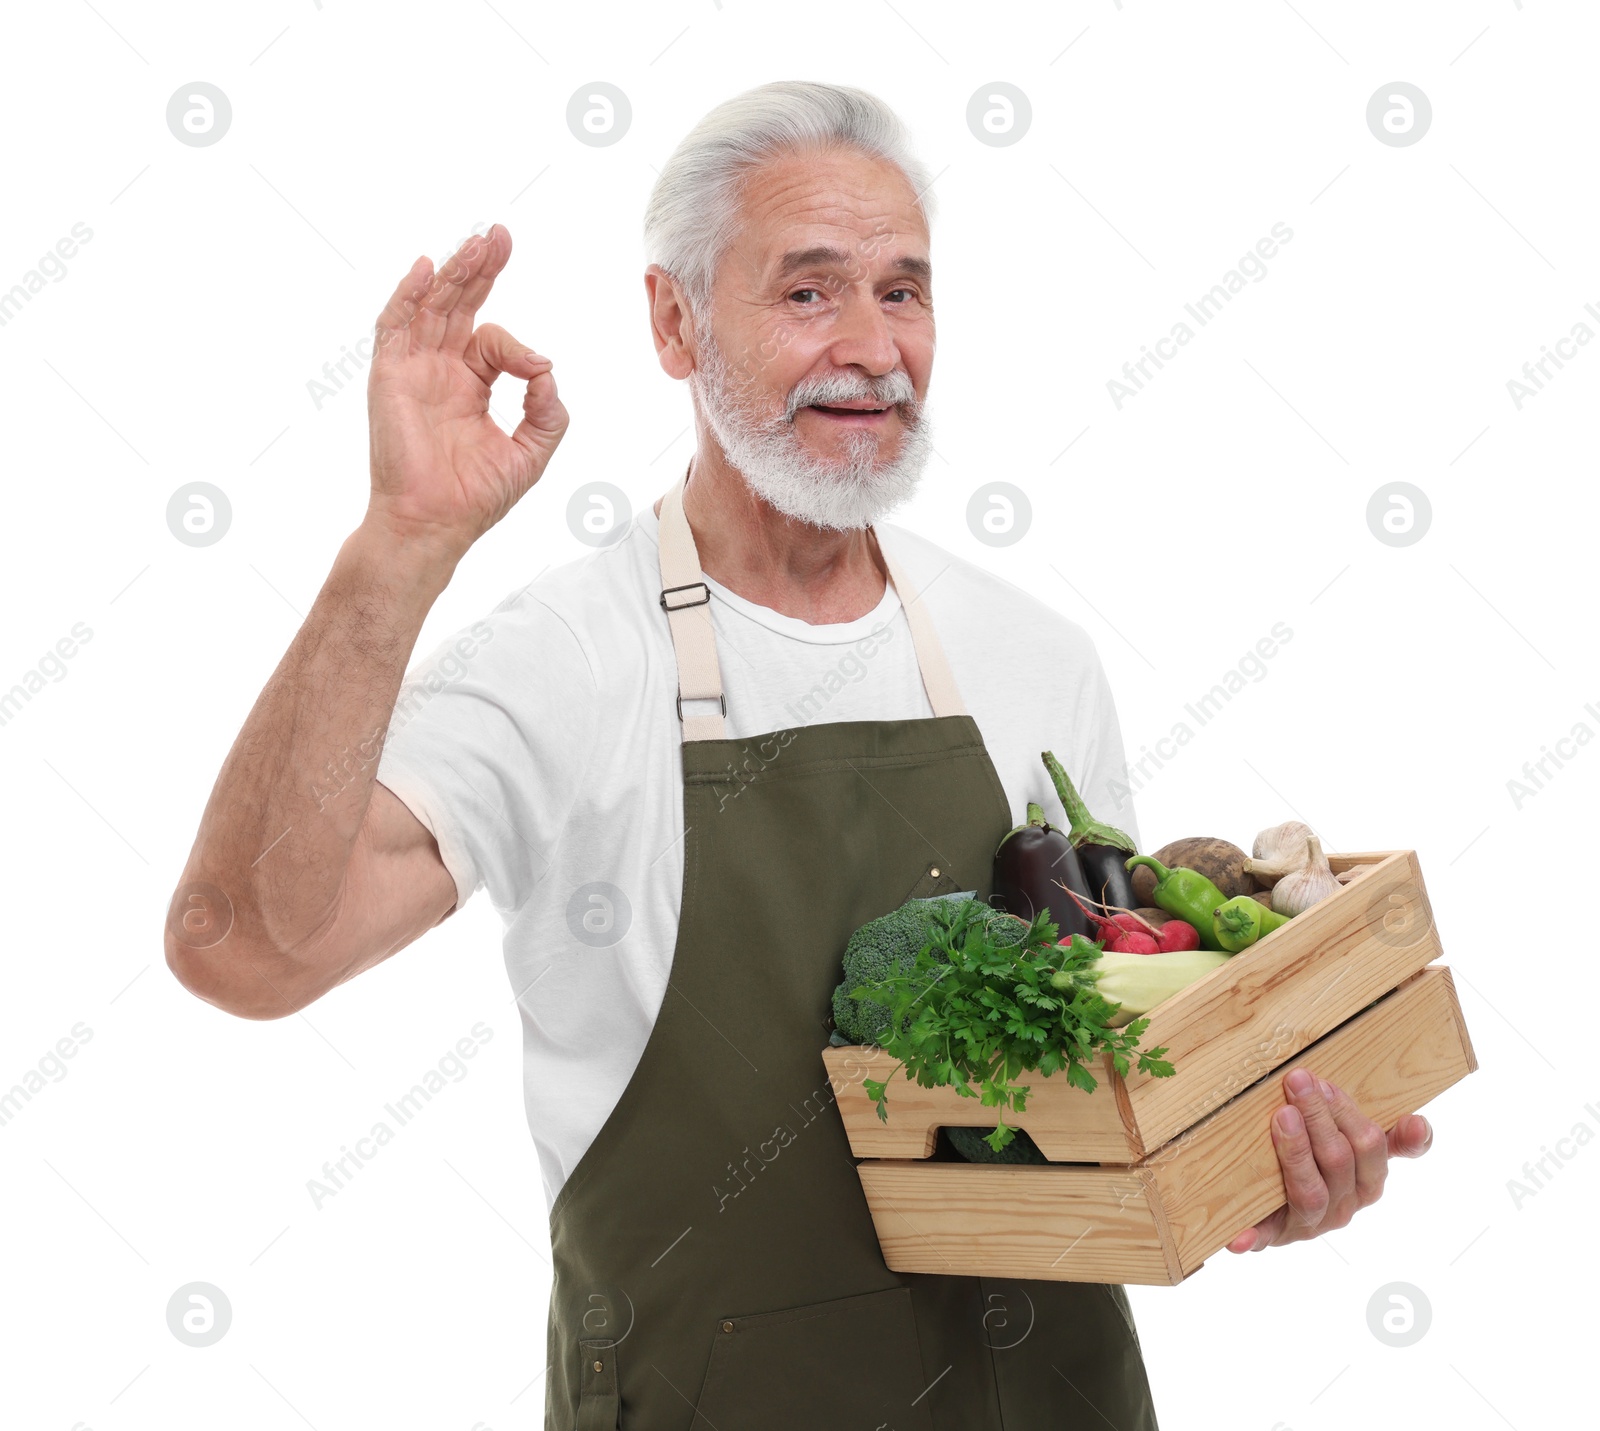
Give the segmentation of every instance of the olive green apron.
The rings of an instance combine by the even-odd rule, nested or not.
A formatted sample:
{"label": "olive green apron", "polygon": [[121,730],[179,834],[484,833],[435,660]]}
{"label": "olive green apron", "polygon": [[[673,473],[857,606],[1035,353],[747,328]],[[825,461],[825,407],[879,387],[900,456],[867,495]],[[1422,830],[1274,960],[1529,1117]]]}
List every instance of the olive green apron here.
{"label": "olive green apron", "polygon": [[708,600],[681,500],[682,480],[661,504],[662,587],[679,663],[686,829],[680,926],[668,986],[636,1072],[551,1208],[554,1278],[549,1319],[546,1431],[1065,1431],[1155,1431],[1156,1422],[1133,1321],[1120,1286],[895,1273],[886,1268],[822,1061],[842,951],[852,930],[914,896],[973,889],[987,897],[994,849],[1013,820],[975,722],[962,708],[925,610],[893,560],[883,553],[912,630],[933,719],[824,723],[742,740],[721,739],[723,716],[686,713],[684,702],[722,702]]}

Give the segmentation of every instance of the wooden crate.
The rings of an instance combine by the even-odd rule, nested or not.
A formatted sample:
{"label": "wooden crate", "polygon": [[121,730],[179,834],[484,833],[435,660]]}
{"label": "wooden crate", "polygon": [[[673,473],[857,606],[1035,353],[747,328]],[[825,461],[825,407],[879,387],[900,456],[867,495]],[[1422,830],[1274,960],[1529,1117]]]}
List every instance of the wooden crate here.
{"label": "wooden crate", "polygon": [[[1176,1073],[1160,1080],[1133,1070],[1122,1079],[1105,1056],[1094,1071],[1101,1085],[1090,1095],[1057,1077],[1031,1079],[1027,1108],[1006,1121],[1024,1129],[1052,1162],[1136,1163],[1435,960],[1442,954],[1422,876],[1414,851],[1330,855],[1335,871],[1366,864],[1369,871],[1153,1010],[1143,1047],[1165,1046]],[[932,1154],[939,1126],[994,1126],[996,1111],[949,1088],[923,1089],[905,1078],[896,1060],[873,1047],[827,1047],[822,1056],[856,1157],[921,1159]],[[863,1088],[863,1079],[891,1076],[885,1123]]]}
{"label": "wooden crate", "polygon": [[[893,1271],[1056,1280],[1175,1285],[1233,1238],[1285,1202],[1286,1194],[1270,1133],[1270,1118],[1286,1102],[1279,1077],[1267,1077],[1132,1166],[1009,1166],[909,1160],[867,1160],[857,1166],[887,1264]],[[1346,1090],[1368,1116],[1387,1128],[1477,1067],[1447,967],[1425,969],[1283,1065],[1283,1070],[1306,1065]]]}
{"label": "wooden crate", "polygon": [[[906,1080],[896,1061],[875,1047],[829,1047],[823,1055],[887,1264],[895,1271],[1175,1285],[1242,1231],[1285,1203],[1286,1194],[1270,1132],[1270,1118],[1285,1102],[1281,1075],[1303,1065],[1347,1090],[1366,1114],[1387,1129],[1477,1067],[1448,968],[1431,965],[1441,952],[1417,857],[1407,850],[1329,856],[1335,871],[1365,866],[1359,878],[1157,1007],[1141,1045],[1166,1047],[1176,1070],[1169,1078],[1117,1074],[1106,1057],[1095,1070],[1101,1086],[1090,1095],[1057,1077],[1031,1079],[1027,1108],[1006,1121],[1029,1132],[1049,1165],[998,1165],[932,1160],[939,1126],[994,1126],[997,1111],[947,1088],[924,1089]],[[862,1081],[891,1077],[883,1122]]]}

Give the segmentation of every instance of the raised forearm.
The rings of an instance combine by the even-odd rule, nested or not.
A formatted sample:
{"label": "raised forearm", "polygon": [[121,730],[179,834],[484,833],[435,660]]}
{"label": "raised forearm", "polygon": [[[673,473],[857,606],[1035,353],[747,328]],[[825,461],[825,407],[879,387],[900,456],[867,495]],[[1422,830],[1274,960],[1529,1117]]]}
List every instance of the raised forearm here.
{"label": "raised forearm", "polygon": [[[411,265],[377,319],[368,387],[371,494],[363,525],[345,541],[309,616],[258,699],[222,767],[172,905],[165,935],[171,971],[195,994],[244,1017],[279,1018],[383,959],[443,917],[453,903],[451,876],[427,828],[398,799],[372,796],[379,752],[422,622],[464,553],[538,480],[569,424],[548,360],[496,325],[472,322],[512,249],[508,231],[496,224],[486,236],[472,236],[437,273],[424,256]],[[525,383],[522,422],[508,435],[489,416],[488,401],[496,376],[512,373]]]}
{"label": "raised forearm", "polygon": [[[262,1006],[261,982],[290,1002],[300,1002],[293,984],[314,973],[297,967],[336,919],[351,858],[371,796],[381,746],[404,672],[426,615],[453,573],[455,551],[393,532],[369,520],[344,542],[307,618],[258,698],[221,768],[179,886],[167,932],[168,962],[188,987],[225,1006],[247,981],[254,989],[251,1005]],[[208,939],[226,920],[227,936],[214,945]],[[203,884],[198,911],[186,905]]]}

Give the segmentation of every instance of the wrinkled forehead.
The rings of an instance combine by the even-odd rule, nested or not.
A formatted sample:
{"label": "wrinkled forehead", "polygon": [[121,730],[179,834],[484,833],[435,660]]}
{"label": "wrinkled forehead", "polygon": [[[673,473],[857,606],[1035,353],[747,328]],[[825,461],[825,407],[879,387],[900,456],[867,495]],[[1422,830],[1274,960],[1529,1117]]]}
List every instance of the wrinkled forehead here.
{"label": "wrinkled forehead", "polygon": [[736,215],[737,228],[727,255],[730,278],[749,288],[766,291],[802,274],[826,274],[841,282],[886,277],[931,278],[928,227],[914,191],[903,173],[891,163],[852,151],[784,153],[749,171],[741,190]]}

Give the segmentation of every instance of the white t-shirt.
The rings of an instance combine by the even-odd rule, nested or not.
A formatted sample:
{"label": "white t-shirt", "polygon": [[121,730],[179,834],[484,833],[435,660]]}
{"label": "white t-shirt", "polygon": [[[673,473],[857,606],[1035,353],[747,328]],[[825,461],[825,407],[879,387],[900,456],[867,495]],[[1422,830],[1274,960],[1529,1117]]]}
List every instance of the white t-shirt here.
{"label": "white t-shirt", "polygon": [[[683,789],[674,651],[661,607],[657,517],[646,506],[613,545],[538,578],[413,665],[403,683],[376,775],[434,835],[462,903],[482,885],[504,921],[503,955],[522,1016],[526,1109],[549,1204],[602,1126],[634,1072],[662,1000],[674,953],[683,875]],[[1084,630],[1028,594],[899,527],[879,524],[879,538],[921,590],[962,696],[983,737],[1016,819],[1036,800],[1054,823],[1066,823],[1039,752],[1054,750],[1092,811],[1138,837],[1131,809],[1113,807],[1111,781],[1125,778],[1124,752],[1113,699],[1095,649]],[[931,717],[903,610],[892,586],[874,611],[850,623],[812,625],[761,607],[708,580],[731,739],[817,723]]]}

